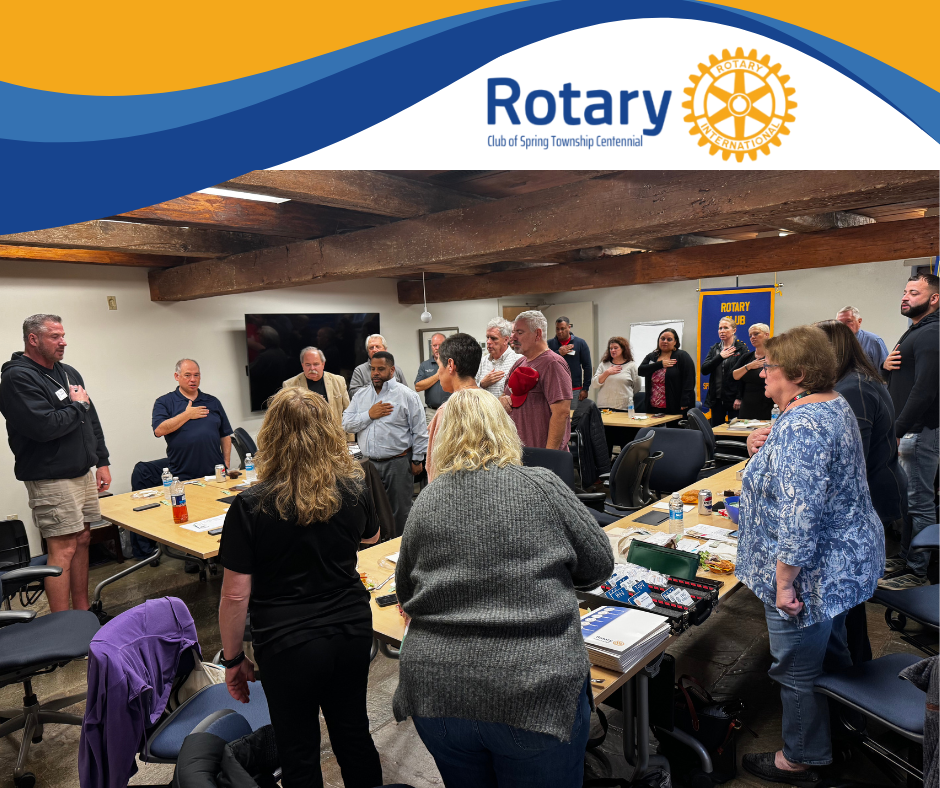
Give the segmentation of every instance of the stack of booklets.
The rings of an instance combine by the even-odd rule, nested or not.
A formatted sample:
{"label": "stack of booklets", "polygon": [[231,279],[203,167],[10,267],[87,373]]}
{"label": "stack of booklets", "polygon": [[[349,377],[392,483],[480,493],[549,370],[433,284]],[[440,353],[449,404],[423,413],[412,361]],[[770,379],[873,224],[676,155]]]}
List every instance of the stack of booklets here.
{"label": "stack of booklets", "polygon": [[609,607],[605,606],[592,611],[581,619],[582,632],[591,663],[599,667],[625,673],[670,636],[669,620],[663,616],[634,608]]}

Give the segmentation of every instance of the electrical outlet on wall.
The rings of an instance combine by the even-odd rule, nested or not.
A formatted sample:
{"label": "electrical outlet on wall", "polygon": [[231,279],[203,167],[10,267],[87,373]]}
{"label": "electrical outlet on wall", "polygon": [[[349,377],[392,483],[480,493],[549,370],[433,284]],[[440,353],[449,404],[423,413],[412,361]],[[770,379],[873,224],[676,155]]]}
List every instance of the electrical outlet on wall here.
{"label": "electrical outlet on wall", "polygon": [[107,296],[108,308],[110,310],[117,310],[117,303],[116,296]]}

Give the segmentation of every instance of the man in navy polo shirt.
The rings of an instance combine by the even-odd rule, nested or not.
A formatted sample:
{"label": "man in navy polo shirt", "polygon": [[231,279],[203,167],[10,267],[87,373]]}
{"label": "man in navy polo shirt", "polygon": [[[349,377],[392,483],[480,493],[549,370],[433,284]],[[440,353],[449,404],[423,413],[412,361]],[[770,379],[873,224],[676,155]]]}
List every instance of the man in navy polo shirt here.
{"label": "man in navy polo shirt", "polygon": [[218,399],[199,390],[200,370],[198,363],[190,359],[181,359],[176,365],[174,377],[179,384],[177,389],[156,399],[152,414],[152,427],[156,437],[166,437],[170,471],[182,481],[214,474],[216,465],[223,464],[228,469],[231,455],[231,436],[233,432],[222,405]]}

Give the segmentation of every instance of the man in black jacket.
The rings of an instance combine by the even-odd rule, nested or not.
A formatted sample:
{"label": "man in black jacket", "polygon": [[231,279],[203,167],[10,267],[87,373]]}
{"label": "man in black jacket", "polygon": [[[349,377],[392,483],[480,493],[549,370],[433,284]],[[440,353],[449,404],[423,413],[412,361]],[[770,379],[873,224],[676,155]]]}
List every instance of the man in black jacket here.
{"label": "man in black jacket", "polygon": [[910,541],[926,526],[938,522],[934,494],[934,481],[940,459],[940,447],[938,443],[938,410],[940,406],[938,379],[940,372],[940,279],[932,274],[919,274],[909,278],[901,303],[901,313],[913,322],[882,365],[886,371],[888,388],[896,411],[895,432],[899,445],[899,460],[908,478],[908,507],[911,532],[903,535],[899,559],[888,559],[885,575],[904,570],[903,560],[909,573],[880,580],[879,586],[895,590],[928,584],[926,575],[929,555],[926,551],[909,552]]}
{"label": "man in black jacket", "polygon": [[34,522],[46,540],[49,565],[62,567],[61,577],[45,579],[45,587],[52,613],[69,609],[70,594],[74,609],[88,609],[88,550],[91,523],[100,519],[97,492],[108,490],[111,482],[109,455],[95,408],[84,388],[84,380],[75,369],[61,362],[67,344],[61,317],[49,314],[39,314],[25,319],[23,326],[25,350],[14,354],[0,369],[0,410],[5,418],[9,443],[15,458],[15,476],[26,484]]}

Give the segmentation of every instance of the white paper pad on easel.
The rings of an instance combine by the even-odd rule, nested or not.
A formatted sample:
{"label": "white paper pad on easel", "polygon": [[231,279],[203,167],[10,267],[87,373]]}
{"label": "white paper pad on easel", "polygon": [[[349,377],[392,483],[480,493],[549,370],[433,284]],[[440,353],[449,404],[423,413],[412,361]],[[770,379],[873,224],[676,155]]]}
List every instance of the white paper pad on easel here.
{"label": "white paper pad on easel", "polygon": [[217,528],[222,528],[226,516],[223,514],[215,517],[195,522],[181,524],[180,527],[194,532],[201,533]]}

